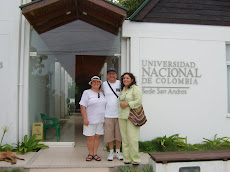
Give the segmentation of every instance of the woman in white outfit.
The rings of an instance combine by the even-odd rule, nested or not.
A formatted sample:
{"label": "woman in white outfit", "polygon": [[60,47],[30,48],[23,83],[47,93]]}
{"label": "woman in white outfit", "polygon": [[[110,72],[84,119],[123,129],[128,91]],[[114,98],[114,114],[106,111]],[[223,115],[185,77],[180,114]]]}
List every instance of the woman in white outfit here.
{"label": "woman in white outfit", "polygon": [[100,140],[100,135],[104,135],[104,119],[106,103],[106,100],[99,88],[102,83],[102,82],[98,76],[94,76],[89,83],[91,85],[91,89],[85,90],[83,94],[79,103],[81,108],[81,112],[84,122],[83,131],[83,135],[87,136],[87,145],[89,153],[87,159],[86,157],[86,161],[92,161],[93,158],[97,161],[101,161],[101,159],[97,154],[97,152]]}

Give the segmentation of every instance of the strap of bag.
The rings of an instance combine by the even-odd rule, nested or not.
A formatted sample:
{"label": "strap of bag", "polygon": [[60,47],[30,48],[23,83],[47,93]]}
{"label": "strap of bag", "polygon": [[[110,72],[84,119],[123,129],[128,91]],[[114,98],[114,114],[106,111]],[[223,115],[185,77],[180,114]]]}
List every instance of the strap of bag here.
{"label": "strap of bag", "polygon": [[112,88],[108,81],[107,82],[110,88],[113,92],[117,98],[119,97]]}

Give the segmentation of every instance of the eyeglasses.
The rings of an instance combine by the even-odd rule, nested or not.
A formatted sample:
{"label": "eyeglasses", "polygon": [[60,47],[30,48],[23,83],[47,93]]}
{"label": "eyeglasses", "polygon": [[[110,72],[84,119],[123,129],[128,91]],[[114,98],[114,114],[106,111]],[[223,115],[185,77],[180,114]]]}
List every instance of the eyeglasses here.
{"label": "eyeglasses", "polygon": [[98,98],[100,98],[100,93],[98,93]]}

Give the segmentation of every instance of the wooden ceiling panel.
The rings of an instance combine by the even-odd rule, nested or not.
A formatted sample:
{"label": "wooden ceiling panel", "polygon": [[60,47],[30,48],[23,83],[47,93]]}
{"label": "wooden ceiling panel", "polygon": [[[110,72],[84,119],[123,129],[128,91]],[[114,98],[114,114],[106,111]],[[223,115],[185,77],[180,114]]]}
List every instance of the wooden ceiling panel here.
{"label": "wooden ceiling panel", "polygon": [[74,8],[75,2],[74,0],[44,0],[37,3],[24,7],[22,11],[23,15],[27,18],[32,25],[36,23],[40,22],[43,20],[48,20],[55,17],[60,16],[64,14],[69,11],[76,11],[76,10],[75,6]]}
{"label": "wooden ceiling panel", "polygon": [[91,77],[96,75],[98,76],[105,62],[106,58],[106,56],[99,56],[81,55],[77,55],[76,58],[76,75],[75,82],[78,83],[87,83],[89,82]]}
{"label": "wooden ceiling panel", "polygon": [[[106,1],[102,0],[42,0],[37,2],[26,5],[21,6],[22,12],[23,14],[30,23],[30,24],[34,26],[35,30],[39,33],[43,33],[45,32],[63,25],[78,19],[80,19],[86,22],[94,25],[114,34],[118,34],[119,28],[122,24],[126,17],[126,10]],[[79,15],[83,17],[79,18]]]}
{"label": "wooden ceiling panel", "polygon": [[88,2],[92,2],[93,3],[101,6],[107,8],[105,9],[109,9],[109,10],[124,16],[126,16],[126,11],[123,9],[119,7],[105,1],[101,0],[88,0]]}
{"label": "wooden ceiling panel", "polygon": [[58,17],[43,21],[43,22],[36,24],[33,26],[36,31],[40,34],[56,28],[58,27],[66,24],[76,20],[77,18],[77,16],[72,14],[69,14],[67,17],[65,14],[61,16],[58,16]]}
{"label": "wooden ceiling panel", "polygon": [[120,27],[124,20],[126,16],[127,15],[120,15],[120,14],[115,12],[111,12],[111,10],[107,8],[105,8],[99,4],[93,3],[95,2],[88,1],[82,9],[80,5],[79,8],[82,13],[85,12],[87,13],[84,13],[99,20],[110,25],[117,26],[115,27]]}
{"label": "wooden ceiling panel", "polygon": [[81,20],[93,25],[107,31],[112,33],[116,35],[117,35],[119,31],[119,27],[116,27],[112,25],[110,25],[102,21],[101,21],[98,19],[89,15],[80,14],[79,12],[79,17]]}

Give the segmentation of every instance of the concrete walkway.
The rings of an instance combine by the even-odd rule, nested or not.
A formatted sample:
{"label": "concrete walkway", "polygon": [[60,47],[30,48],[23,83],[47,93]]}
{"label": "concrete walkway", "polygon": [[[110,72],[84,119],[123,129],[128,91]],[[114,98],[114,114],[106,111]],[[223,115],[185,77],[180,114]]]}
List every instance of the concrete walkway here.
{"label": "concrete walkway", "polygon": [[[112,161],[107,161],[108,152],[105,149],[105,145],[103,141],[103,137],[101,137],[101,141],[98,150],[98,154],[103,160],[98,162],[93,159],[90,163],[85,160],[88,154],[88,151],[86,143],[86,137],[82,135],[82,121],[81,117],[77,117],[76,120],[75,147],[51,147],[47,149],[42,149],[36,153],[30,152],[24,155],[17,155],[25,159],[25,161],[18,160],[16,165],[12,165],[6,162],[0,162],[0,168],[7,168],[11,167],[18,168],[23,168],[28,169],[27,171],[35,172],[40,171],[65,171],[69,172],[74,171],[80,171],[85,172],[83,171],[99,170],[102,172],[111,170],[111,168],[124,165],[123,161],[116,159]],[[142,164],[149,164],[149,155],[144,153],[140,153],[142,161]]]}

